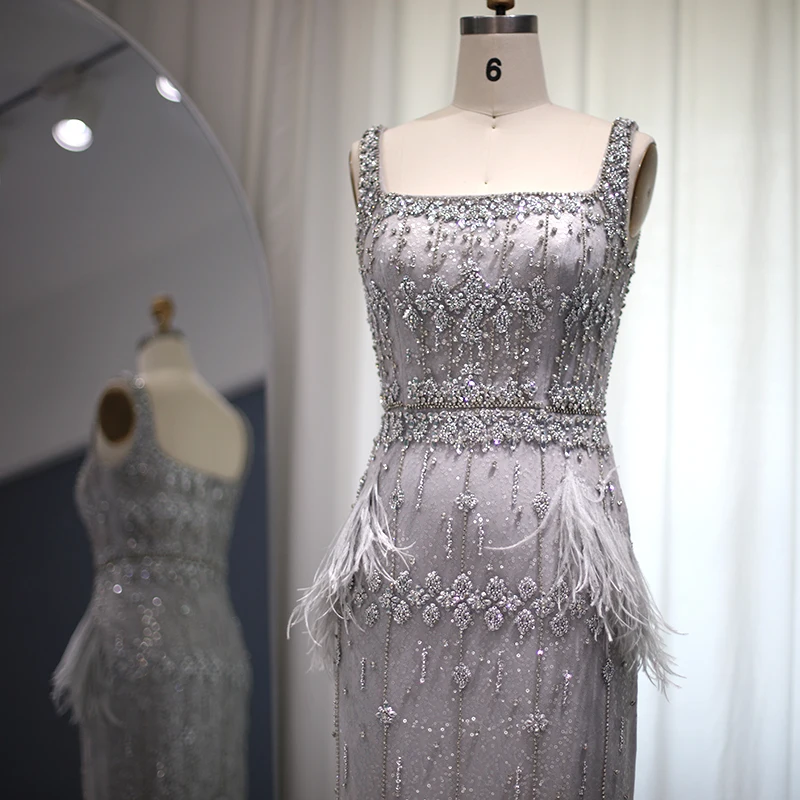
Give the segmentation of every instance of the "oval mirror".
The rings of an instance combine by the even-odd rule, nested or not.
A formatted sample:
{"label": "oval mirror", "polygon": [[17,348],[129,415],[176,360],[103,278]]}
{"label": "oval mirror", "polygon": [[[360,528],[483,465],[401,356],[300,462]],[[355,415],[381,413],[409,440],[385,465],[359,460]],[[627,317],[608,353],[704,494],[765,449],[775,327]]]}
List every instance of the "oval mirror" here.
{"label": "oval mirror", "polygon": [[[98,554],[93,554],[72,494],[101,396],[111,377],[137,368],[137,344],[154,332],[150,306],[155,296],[165,292],[175,301],[175,324],[190,346],[195,368],[215,391],[249,420],[252,431],[252,463],[241,491],[229,555],[229,590],[250,656],[252,674],[245,779],[252,797],[270,796],[270,753],[266,583],[265,370],[266,269],[262,248],[242,190],[221,148],[186,94],[137,43],[94,9],[73,0],[9,0],[0,5],[0,240],[3,246],[3,278],[0,296],[0,362],[4,375],[2,437],[0,444],[0,500],[10,552],[6,641],[13,643],[7,665],[7,763],[13,766],[4,783],[4,796],[81,798],[80,727],[57,715],[50,697],[52,674],[94,594]],[[203,731],[186,722],[181,734],[188,743],[200,739]],[[167,761],[153,780],[169,781],[174,764]],[[84,782],[92,782],[91,767],[84,751]],[[95,786],[87,796],[110,797]],[[215,771],[201,758],[196,769]]]}

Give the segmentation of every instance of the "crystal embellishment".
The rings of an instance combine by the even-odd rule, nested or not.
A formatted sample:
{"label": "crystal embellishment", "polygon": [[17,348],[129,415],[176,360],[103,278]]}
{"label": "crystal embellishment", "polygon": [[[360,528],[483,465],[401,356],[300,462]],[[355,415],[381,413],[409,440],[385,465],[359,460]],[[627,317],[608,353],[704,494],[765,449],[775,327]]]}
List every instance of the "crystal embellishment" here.
{"label": "crystal embellishment", "polygon": [[393,708],[386,702],[379,707],[376,713],[376,717],[386,726],[390,725],[393,722],[397,715]]}
{"label": "crystal embellishment", "polygon": [[540,491],[534,498],[532,502],[533,509],[540,521],[544,518],[549,508],[550,500],[549,496],[545,491]]}
{"label": "crystal embellishment", "polygon": [[438,621],[440,619],[441,613],[438,607],[434,602],[425,607],[422,613],[423,620],[427,626],[432,628]]}
{"label": "crystal embellishment", "polygon": [[549,724],[549,722],[543,713],[537,710],[537,711],[528,715],[523,721],[522,725],[524,730],[537,736],[541,735],[545,730]]}
{"label": "crystal embellishment", "polygon": [[464,663],[460,663],[453,669],[453,679],[459,689],[463,691],[468,684],[472,676],[470,669]]}
{"label": "crystal embellishment", "polygon": [[478,499],[475,494],[469,492],[465,492],[456,497],[456,504],[459,509],[463,511],[470,511],[476,507],[478,503]]}

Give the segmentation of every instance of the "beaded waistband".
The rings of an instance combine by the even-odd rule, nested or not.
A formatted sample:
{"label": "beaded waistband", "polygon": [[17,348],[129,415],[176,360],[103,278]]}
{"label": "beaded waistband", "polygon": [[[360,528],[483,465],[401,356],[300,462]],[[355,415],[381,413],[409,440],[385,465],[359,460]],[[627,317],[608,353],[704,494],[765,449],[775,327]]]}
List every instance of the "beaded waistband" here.
{"label": "beaded waistband", "polygon": [[446,408],[396,405],[384,409],[378,441],[386,447],[397,441],[408,443],[421,442],[448,444],[459,450],[477,446],[485,451],[498,446],[509,446],[513,449],[522,443],[543,445],[557,444],[567,449],[579,448],[604,452],[609,449],[605,417],[601,415],[577,414],[560,412],[544,406],[510,407],[475,406]]}
{"label": "beaded waistband", "polygon": [[104,555],[95,559],[94,566],[98,577],[111,572],[120,571],[148,579],[153,571],[160,573],[168,572],[174,572],[181,575],[209,577],[213,575],[223,577],[227,576],[227,565],[222,562],[216,562],[212,560],[194,559],[167,553],[150,552],[152,553],[119,553],[111,555]]}

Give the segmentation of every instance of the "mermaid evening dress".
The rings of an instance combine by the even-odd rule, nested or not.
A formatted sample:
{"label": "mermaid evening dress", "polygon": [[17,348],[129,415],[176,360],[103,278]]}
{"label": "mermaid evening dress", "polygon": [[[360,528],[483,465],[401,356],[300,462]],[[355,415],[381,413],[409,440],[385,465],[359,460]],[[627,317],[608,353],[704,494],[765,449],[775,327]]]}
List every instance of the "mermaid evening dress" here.
{"label": "mermaid evening dress", "polygon": [[319,658],[335,675],[336,797],[362,800],[472,798],[476,800],[632,800],[636,745],[637,674],[641,668],[662,687],[673,673],[661,639],[666,629],[632,552],[626,504],[617,479],[604,416],[605,395],[617,330],[635,259],[636,242],[629,242],[627,193],[633,121],[615,120],[596,182],[591,191],[450,197],[401,195],[385,191],[381,177],[381,128],[369,129],[361,140],[357,248],[382,390],[383,419],[353,510],[291,618],[306,620]]}
{"label": "mermaid evening dress", "polygon": [[122,462],[111,467],[100,462],[91,446],[76,481],[76,501],[94,550],[95,576],[91,601],[54,675],[54,697],[62,707],[70,707],[80,729],[84,800],[153,800],[158,797],[185,800],[242,800],[246,797],[247,745],[251,667],[239,624],[232,607],[227,584],[227,552],[244,477],[230,480],[203,473],[170,457],[157,446],[149,393],[141,376],[125,375],[134,401],[136,421],[132,447]]}

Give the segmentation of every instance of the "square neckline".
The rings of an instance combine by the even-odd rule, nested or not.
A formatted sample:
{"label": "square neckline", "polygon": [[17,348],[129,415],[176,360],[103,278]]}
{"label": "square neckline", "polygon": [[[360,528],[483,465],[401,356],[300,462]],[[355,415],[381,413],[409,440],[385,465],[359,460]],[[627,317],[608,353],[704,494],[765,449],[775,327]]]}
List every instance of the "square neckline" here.
{"label": "square neckline", "polygon": [[615,135],[618,125],[628,121],[618,116],[613,120],[608,134],[603,156],[594,183],[589,189],[565,191],[525,190],[475,194],[417,194],[388,191],[384,185],[382,143],[386,126],[382,125],[377,126],[377,139],[375,147],[376,162],[374,167],[375,173],[375,184],[379,195],[383,198],[422,202],[441,200],[467,203],[477,201],[498,201],[530,197],[595,198],[600,197],[603,179],[614,142]]}

